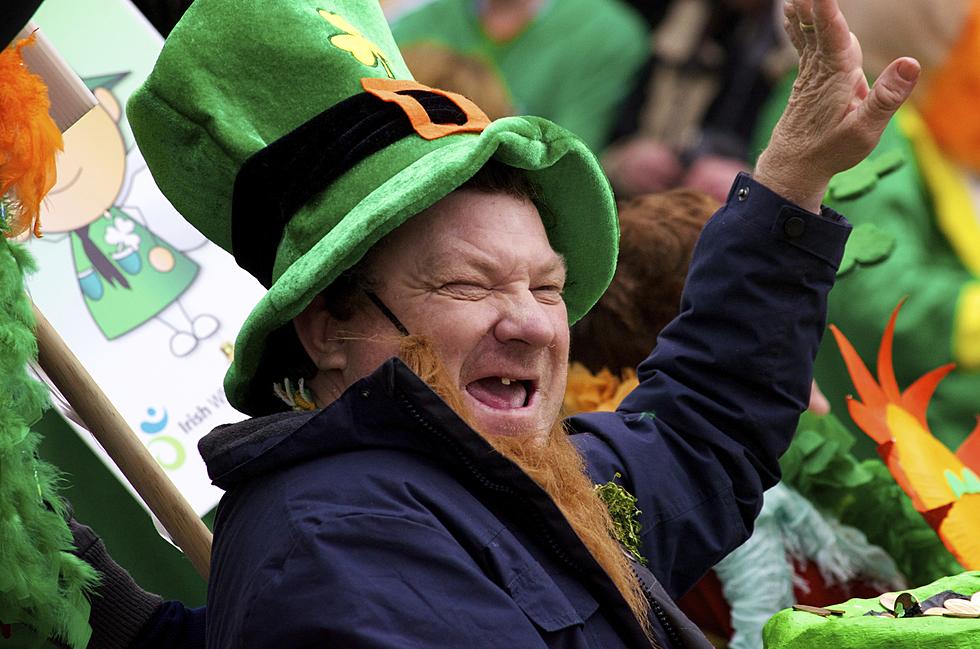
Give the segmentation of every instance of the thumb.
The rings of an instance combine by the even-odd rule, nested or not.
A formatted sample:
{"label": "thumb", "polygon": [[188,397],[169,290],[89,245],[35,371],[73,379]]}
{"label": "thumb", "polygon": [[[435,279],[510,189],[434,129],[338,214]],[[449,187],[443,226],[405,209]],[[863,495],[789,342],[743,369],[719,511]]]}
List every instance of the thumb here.
{"label": "thumb", "polygon": [[877,134],[882,132],[890,119],[898,109],[910,96],[918,79],[921,67],[917,60],[907,57],[903,57],[892,62],[878,77],[865,100],[859,108],[857,117],[859,124]]}

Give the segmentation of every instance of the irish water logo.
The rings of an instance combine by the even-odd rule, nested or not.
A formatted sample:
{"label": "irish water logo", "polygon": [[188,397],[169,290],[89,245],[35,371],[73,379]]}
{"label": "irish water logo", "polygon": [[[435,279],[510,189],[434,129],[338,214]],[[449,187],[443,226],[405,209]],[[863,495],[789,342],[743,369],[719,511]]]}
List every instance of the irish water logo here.
{"label": "irish water logo", "polygon": [[140,429],[145,433],[154,436],[147,444],[147,448],[151,451],[155,459],[165,470],[172,471],[179,469],[186,462],[186,452],[181,441],[169,435],[159,435],[169,424],[169,416],[165,407],[159,411],[153,407],[149,407],[146,411],[148,419],[140,423]]}
{"label": "irish water logo", "polygon": [[151,407],[146,410],[149,419],[140,423],[140,427],[143,432],[149,434],[155,434],[161,432],[167,426],[169,419],[166,409],[163,409],[162,414],[158,414],[155,408]]}
{"label": "irish water logo", "polygon": [[181,442],[177,439],[168,435],[159,435],[154,437],[147,445],[148,450],[153,454],[154,458],[164,470],[173,471],[178,469],[186,462],[186,452]]}

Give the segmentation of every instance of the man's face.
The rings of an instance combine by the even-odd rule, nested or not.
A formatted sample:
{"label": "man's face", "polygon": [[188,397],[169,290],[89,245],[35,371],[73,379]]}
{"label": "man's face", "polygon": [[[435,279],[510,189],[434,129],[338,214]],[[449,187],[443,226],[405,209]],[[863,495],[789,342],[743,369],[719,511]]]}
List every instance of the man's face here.
{"label": "man's face", "polygon": [[[379,281],[377,293],[411,333],[429,337],[461,395],[474,426],[484,434],[511,435],[546,434],[556,422],[563,399],[567,372],[569,329],[562,293],[565,279],[564,261],[551,247],[537,210],[533,203],[506,195],[457,190],[405,224],[387,238],[368,264],[367,275]],[[342,326],[352,334],[343,383],[347,385],[368,374],[398,350],[394,327],[377,309],[368,306]]]}

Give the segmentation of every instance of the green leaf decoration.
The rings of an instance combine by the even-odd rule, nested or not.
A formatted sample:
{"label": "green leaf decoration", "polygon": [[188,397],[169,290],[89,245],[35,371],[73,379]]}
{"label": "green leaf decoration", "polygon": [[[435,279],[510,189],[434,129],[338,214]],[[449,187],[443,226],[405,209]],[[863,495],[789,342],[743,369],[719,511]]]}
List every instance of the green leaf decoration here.
{"label": "green leaf decoration", "polygon": [[885,152],[873,158],[866,159],[851,169],[836,175],[832,178],[828,190],[827,198],[833,202],[844,202],[853,201],[866,195],[874,189],[879,180],[896,171],[904,165],[906,161],[901,151],[893,149]]}
{"label": "green leaf decoration", "polygon": [[840,278],[859,266],[865,267],[875,265],[884,261],[890,256],[896,245],[896,238],[890,233],[870,223],[866,223],[855,226],[849,238],[836,276]]}
{"label": "green leaf decoration", "polygon": [[636,508],[637,499],[624,488],[614,481],[621,478],[621,474],[617,472],[614,476],[614,480],[603,484],[594,485],[595,492],[604,503],[608,510],[613,523],[614,531],[617,539],[641,564],[646,565],[647,561],[640,552],[640,538],[641,524],[639,520],[640,510]]}
{"label": "green leaf decoration", "polygon": [[[806,412],[801,417],[795,439],[780,461],[784,482],[807,498],[821,511],[863,532],[870,542],[883,548],[895,561],[898,567],[911,583],[927,583],[946,575],[960,573],[962,569],[918,512],[893,478],[883,462],[876,459],[860,462],[851,452],[856,438],[833,414],[821,416]],[[973,480],[965,473],[959,480],[965,485]]]}
{"label": "green leaf decoration", "polygon": [[906,159],[900,150],[896,149],[891,149],[874,158],[872,162],[876,173],[879,179],[883,178],[899,169],[906,163]]}

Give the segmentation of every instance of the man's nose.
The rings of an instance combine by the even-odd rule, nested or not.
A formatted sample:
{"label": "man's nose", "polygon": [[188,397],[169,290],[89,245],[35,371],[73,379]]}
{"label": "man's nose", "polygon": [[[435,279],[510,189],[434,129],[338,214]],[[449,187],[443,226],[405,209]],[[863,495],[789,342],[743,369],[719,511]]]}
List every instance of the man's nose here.
{"label": "man's nose", "polygon": [[525,291],[518,295],[511,296],[501,308],[500,316],[494,328],[494,336],[500,343],[521,342],[533,347],[545,347],[552,344],[556,336],[556,321],[549,314],[546,306],[539,302],[531,291]]}

